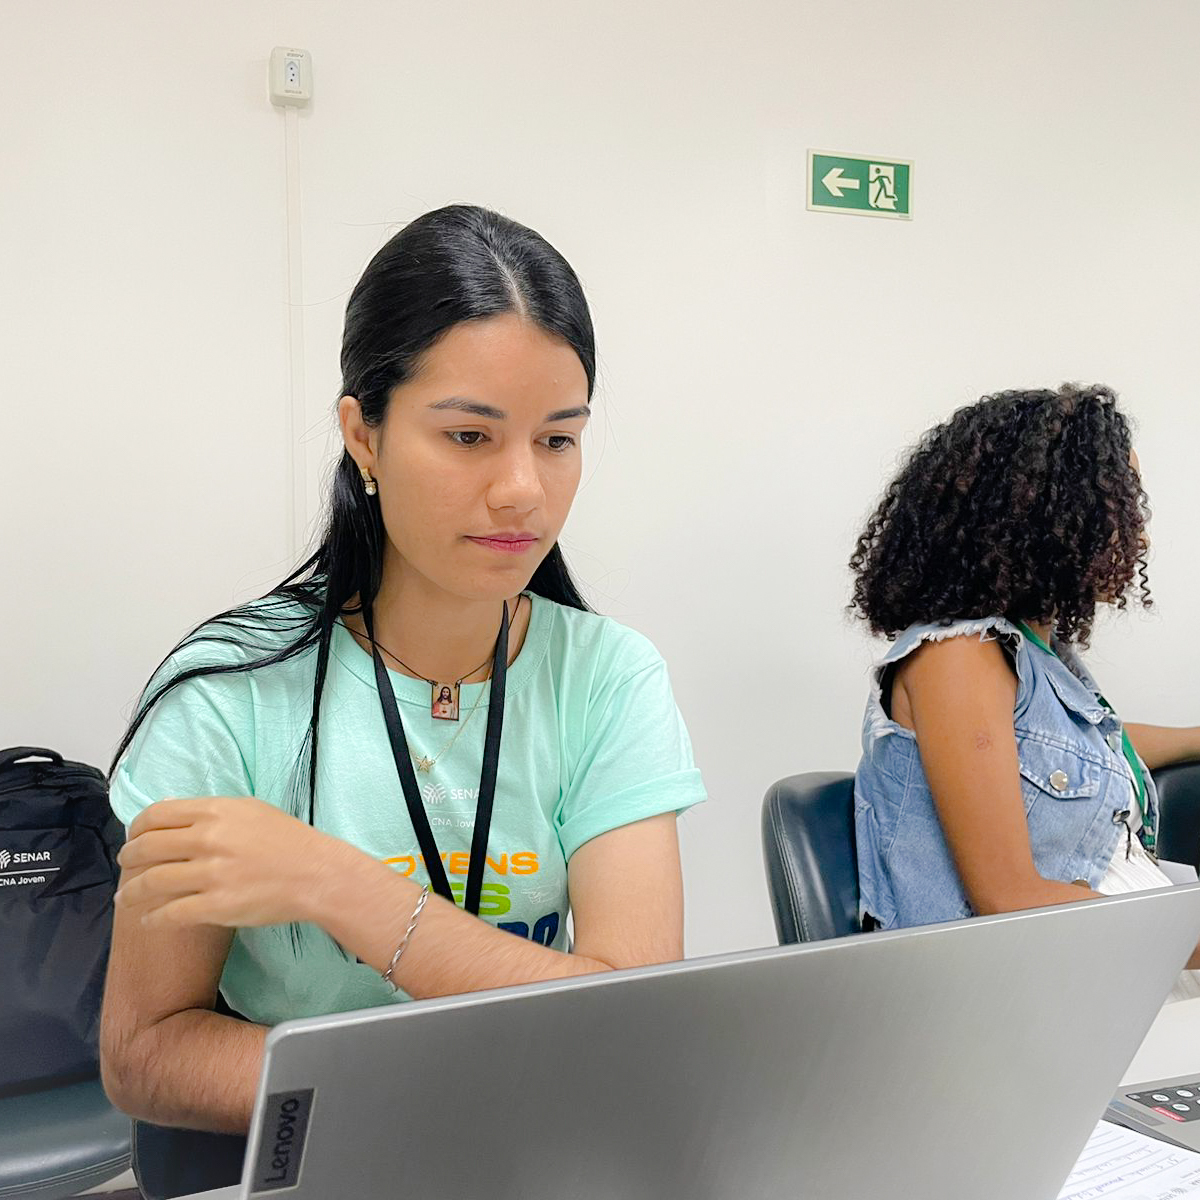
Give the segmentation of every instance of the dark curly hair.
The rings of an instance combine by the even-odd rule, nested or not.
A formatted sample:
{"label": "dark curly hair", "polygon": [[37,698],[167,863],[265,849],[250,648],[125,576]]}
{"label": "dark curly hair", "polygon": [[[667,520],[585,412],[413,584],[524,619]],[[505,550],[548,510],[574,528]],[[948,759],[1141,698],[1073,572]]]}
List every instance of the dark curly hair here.
{"label": "dark curly hair", "polygon": [[1149,515],[1148,499],[1132,463],[1129,425],[1109,388],[1065,385],[1056,391],[1005,391],[958,410],[949,420],[927,432],[910,454],[870,518],[849,562],[855,579],[850,610],[866,620],[875,633],[891,637],[915,623],[932,623],[1000,614],[1014,621],[1051,621],[1060,639],[1086,645],[1099,602],[1125,608],[1132,587],[1142,607],[1150,607],[1144,531]]}

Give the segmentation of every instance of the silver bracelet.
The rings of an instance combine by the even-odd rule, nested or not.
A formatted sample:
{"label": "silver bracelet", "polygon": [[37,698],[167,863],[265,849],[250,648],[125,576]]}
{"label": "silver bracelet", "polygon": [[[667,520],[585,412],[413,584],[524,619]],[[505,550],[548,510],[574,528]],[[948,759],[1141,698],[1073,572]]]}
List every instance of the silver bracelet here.
{"label": "silver bracelet", "polygon": [[382,978],[396,991],[400,990],[393,979],[393,973],[401,957],[404,952],[415,929],[422,911],[430,895],[430,888],[427,883],[422,889],[421,895],[415,907],[409,924],[394,954],[386,971],[382,973]]}

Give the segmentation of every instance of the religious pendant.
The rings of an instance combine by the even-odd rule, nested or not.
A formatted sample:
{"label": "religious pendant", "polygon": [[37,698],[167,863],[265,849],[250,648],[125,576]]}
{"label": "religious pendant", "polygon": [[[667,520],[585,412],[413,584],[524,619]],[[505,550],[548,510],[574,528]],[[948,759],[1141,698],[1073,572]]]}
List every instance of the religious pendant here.
{"label": "religious pendant", "polygon": [[460,686],[459,682],[449,683],[442,683],[434,681],[431,685],[431,715],[433,719],[459,721],[459,702]]}

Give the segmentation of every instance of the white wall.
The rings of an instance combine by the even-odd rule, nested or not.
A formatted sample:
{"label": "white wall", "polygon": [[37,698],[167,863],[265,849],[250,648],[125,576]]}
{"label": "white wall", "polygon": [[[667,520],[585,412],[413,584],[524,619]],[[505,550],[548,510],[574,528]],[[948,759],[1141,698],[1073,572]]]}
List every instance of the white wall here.
{"label": "white wall", "polygon": [[[283,119],[265,100],[266,57],[275,43],[312,51],[317,97],[300,118],[309,418],[300,452],[315,514],[337,387],[340,320],[348,290],[374,249],[411,216],[453,200],[493,205],[547,234],[580,271],[594,308],[602,367],[590,466],[564,544],[597,607],[649,633],[666,656],[713,799],[684,820],[690,952],[707,953],[773,941],[758,842],[759,799],[772,779],[797,770],[853,767],[870,644],[843,616],[852,537],[903,446],[931,422],[989,389],[1097,379],[1117,386],[1140,425],[1139,447],[1155,507],[1157,617],[1127,619],[1097,636],[1094,664],[1121,708],[1146,720],[1200,722],[1192,600],[1200,584],[1195,473],[1200,414],[1195,400],[1200,108],[1195,62],[1200,10],[1188,0],[1018,0],[996,7],[949,0],[806,2],[407,5],[326,0],[173,4],[7,1],[0,16],[0,381],[5,399],[0,469],[4,556],[0,743],[41,742],[104,763],[148,670],[191,623],[274,582],[288,564]],[[913,158],[915,219],[905,224],[804,211],[807,147]]]}

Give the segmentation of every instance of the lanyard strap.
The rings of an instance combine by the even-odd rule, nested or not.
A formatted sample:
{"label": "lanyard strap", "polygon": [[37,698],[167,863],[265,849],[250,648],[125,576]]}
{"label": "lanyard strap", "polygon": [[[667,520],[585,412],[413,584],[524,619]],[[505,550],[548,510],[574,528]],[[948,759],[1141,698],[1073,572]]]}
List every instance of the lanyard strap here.
{"label": "lanyard strap", "polygon": [[[494,799],[503,725],[508,649],[509,612],[505,601],[501,624],[492,659],[488,716],[483,761],[469,863],[464,905],[466,911],[478,916]],[[372,652],[377,689],[394,761],[411,822],[420,848],[433,891],[453,903],[454,898],[421,797],[394,691],[374,638],[371,608],[364,606],[363,617]]]}
{"label": "lanyard strap", "polygon": [[[1142,766],[1131,740],[1122,722],[1121,734],[1123,754],[1131,770],[1135,786],[1137,803],[1142,820],[1145,840],[1148,848],[1152,849],[1155,843],[1155,830],[1150,827],[1147,817],[1146,786]],[[1045,652],[1062,661],[1061,657],[1034,631],[1023,621],[1019,626],[1023,634],[1032,642]],[[1116,717],[1115,710],[1102,694],[1097,693],[1100,704],[1112,715]]]}

